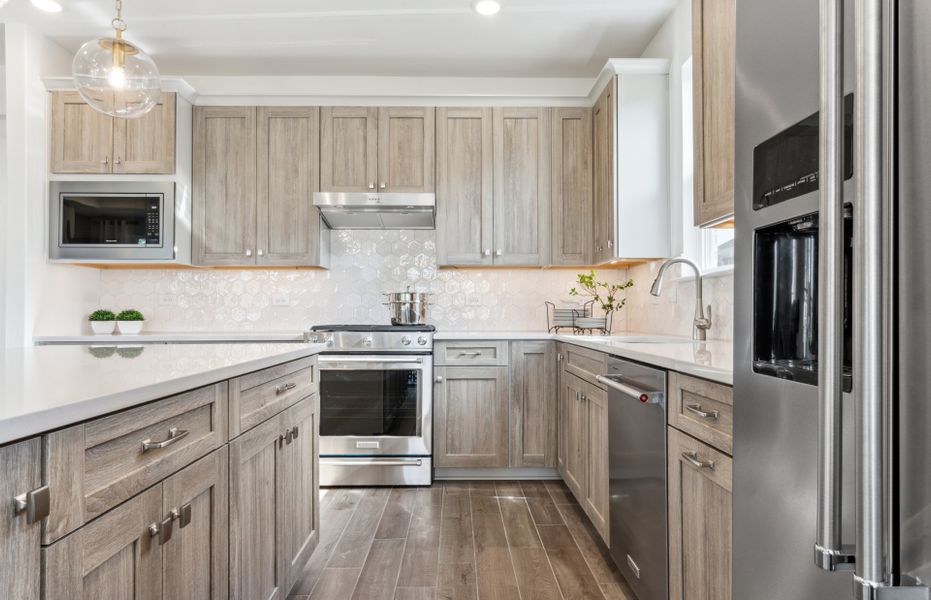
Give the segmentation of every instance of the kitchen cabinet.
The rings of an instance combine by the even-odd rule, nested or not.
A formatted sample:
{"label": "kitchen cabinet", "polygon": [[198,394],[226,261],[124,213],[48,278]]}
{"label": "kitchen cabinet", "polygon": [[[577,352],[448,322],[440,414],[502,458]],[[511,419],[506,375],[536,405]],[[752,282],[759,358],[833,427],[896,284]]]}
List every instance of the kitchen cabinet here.
{"label": "kitchen cabinet", "polygon": [[565,464],[563,474],[564,481],[576,497],[581,503],[588,488],[588,449],[587,444],[588,434],[587,429],[589,424],[584,398],[585,383],[581,379],[570,373],[566,373],[561,399],[564,408],[561,412],[562,425],[565,429],[564,437],[566,441]]}
{"label": "kitchen cabinet", "polygon": [[593,206],[593,167],[592,110],[585,108],[558,108],[553,110],[551,183],[552,199],[552,265],[586,265],[591,263],[592,256]]}
{"label": "kitchen cabinet", "polygon": [[439,366],[434,369],[435,378],[434,399],[434,460],[437,467],[507,467],[509,446],[508,439],[508,413],[509,383],[508,368],[500,366],[452,367]]}
{"label": "kitchen cabinet", "polygon": [[668,451],[669,578],[669,599],[674,600],[689,600],[700,599],[729,600],[731,595],[732,473],[732,459],[723,453],[669,426],[667,435]]}
{"label": "kitchen cabinet", "polygon": [[110,117],[91,108],[76,91],[57,91],[51,93],[50,168],[51,173],[75,174],[170,174],[175,172],[176,101],[174,93],[164,91],[154,109],[139,118],[127,119]]}
{"label": "kitchen cabinet", "polygon": [[431,107],[328,107],[321,110],[321,172],[322,190],[328,192],[434,192],[435,122],[435,109]]}
{"label": "kitchen cabinet", "polygon": [[522,341],[510,343],[510,467],[555,467],[557,446],[556,433],[556,414],[557,408],[556,373],[552,366],[555,361],[555,344],[550,341]]}
{"label": "kitchen cabinet", "polygon": [[612,83],[605,87],[597,99],[593,109],[593,199],[592,250],[595,263],[605,262],[613,257],[613,249],[615,241],[615,204],[614,200],[615,148],[614,136],[616,104],[614,100],[615,87]]}
{"label": "kitchen cabinet", "polygon": [[494,173],[492,122],[492,108],[437,108],[436,145],[437,175],[437,251],[439,264],[471,266],[492,264],[493,229]]}
{"label": "kitchen cabinet", "polygon": [[524,108],[498,107],[493,110],[494,182],[493,228],[494,232],[493,251],[495,265],[520,266],[541,266],[550,263],[550,200],[551,110],[543,108]]}
{"label": "kitchen cabinet", "polygon": [[195,264],[209,266],[326,266],[328,259],[328,235],[317,208],[313,204],[313,193],[319,189],[319,121],[317,108],[287,107],[260,108],[250,107],[194,107],[193,203],[193,259]]}
{"label": "kitchen cabinet", "polygon": [[[229,444],[230,464],[229,475],[230,599],[246,599],[259,598],[268,599],[285,598],[296,577],[297,571],[316,546],[319,517],[316,497],[317,475],[313,467],[306,464],[315,462],[318,441],[316,432],[319,401],[316,395],[305,399],[288,410],[241,435]],[[311,447],[314,451],[302,454]]]}
{"label": "kitchen cabinet", "polygon": [[[5,511],[0,520],[0,585],[7,597],[22,600],[38,600],[40,596],[41,563],[40,550],[40,540],[43,518],[41,513],[29,515],[29,510],[14,511]],[[26,441],[0,448],[0,496],[11,505],[13,499],[40,489],[41,483],[41,443],[38,437]],[[32,499],[32,509],[38,508],[35,503],[37,499]]]}
{"label": "kitchen cabinet", "polygon": [[692,45],[694,180],[694,221],[696,226],[713,226],[728,222],[733,223],[734,199],[735,83],[736,0],[692,0]]}
{"label": "kitchen cabinet", "polygon": [[584,510],[607,545],[609,544],[609,478],[608,403],[608,393],[603,389],[586,383],[583,392],[584,413],[583,418],[587,419],[587,424],[584,428],[584,442],[582,450],[587,455],[587,473],[583,496],[580,500]]}

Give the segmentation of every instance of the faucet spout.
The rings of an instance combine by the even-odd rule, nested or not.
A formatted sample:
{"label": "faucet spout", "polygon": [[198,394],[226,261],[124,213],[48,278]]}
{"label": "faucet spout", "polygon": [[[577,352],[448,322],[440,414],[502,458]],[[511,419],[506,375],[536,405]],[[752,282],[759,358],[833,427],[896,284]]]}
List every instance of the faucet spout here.
{"label": "faucet spout", "polygon": [[651,287],[650,293],[654,296],[660,296],[666,271],[673,265],[680,264],[689,266],[695,273],[695,312],[693,334],[693,339],[701,341],[706,340],[706,331],[711,328],[710,305],[708,309],[709,316],[705,316],[703,300],[703,276],[697,264],[687,258],[675,258],[666,261],[662,264],[656,277]]}

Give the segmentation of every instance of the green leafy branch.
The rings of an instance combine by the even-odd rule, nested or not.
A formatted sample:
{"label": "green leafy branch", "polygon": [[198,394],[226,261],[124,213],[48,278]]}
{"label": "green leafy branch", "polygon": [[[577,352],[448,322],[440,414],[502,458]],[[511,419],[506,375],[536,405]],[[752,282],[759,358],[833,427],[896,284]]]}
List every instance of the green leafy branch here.
{"label": "green leafy branch", "polygon": [[626,298],[618,297],[619,293],[633,286],[634,282],[631,278],[622,283],[610,283],[596,280],[597,275],[595,269],[587,273],[578,273],[577,278],[577,287],[572,287],[568,293],[572,296],[579,296],[592,298],[602,309],[606,316],[623,307],[626,302]]}

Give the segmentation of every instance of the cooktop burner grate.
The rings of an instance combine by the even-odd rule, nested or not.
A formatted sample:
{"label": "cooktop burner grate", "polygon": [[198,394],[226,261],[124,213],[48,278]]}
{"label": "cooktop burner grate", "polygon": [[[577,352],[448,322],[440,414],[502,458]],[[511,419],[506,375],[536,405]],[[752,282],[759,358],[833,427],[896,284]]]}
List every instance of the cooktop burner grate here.
{"label": "cooktop burner grate", "polygon": [[311,331],[318,332],[432,332],[436,331],[436,327],[432,325],[368,325],[364,324],[344,325],[336,324],[338,325],[316,325],[311,327]]}

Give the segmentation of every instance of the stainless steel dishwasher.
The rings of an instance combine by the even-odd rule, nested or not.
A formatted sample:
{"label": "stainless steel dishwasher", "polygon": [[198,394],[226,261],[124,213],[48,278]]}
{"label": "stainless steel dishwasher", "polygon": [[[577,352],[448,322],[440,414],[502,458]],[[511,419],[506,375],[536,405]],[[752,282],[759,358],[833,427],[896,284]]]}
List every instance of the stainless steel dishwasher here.
{"label": "stainless steel dishwasher", "polygon": [[597,377],[609,389],[609,436],[610,554],[639,600],[667,600],[667,531],[666,460],[666,371],[610,356],[607,375]]}

